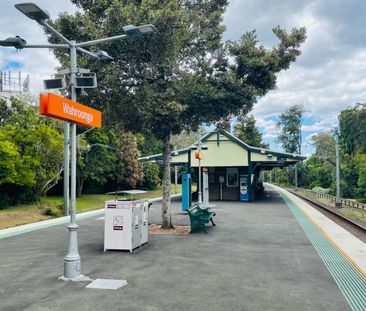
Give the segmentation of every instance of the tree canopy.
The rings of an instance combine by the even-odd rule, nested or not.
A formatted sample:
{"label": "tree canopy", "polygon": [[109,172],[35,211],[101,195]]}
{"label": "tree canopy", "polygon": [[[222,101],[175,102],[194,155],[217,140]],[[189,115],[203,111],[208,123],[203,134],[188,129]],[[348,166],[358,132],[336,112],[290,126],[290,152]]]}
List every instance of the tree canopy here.
{"label": "tree canopy", "polygon": [[353,106],[342,111],[339,116],[339,127],[341,135],[341,143],[346,153],[353,155],[358,151],[366,153],[366,103],[362,104],[358,103]]}
{"label": "tree canopy", "polygon": [[[178,134],[185,129],[196,130],[203,123],[213,123],[234,115],[244,115],[251,110],[258,97],[264,95],[276,86],[276,74],[289,68],[290,64],[300,55],[299,47],[305,39],[305,28],[293,29],[289,32],[277,27],[272,30],[279,40],[279,45],[269,50],[258,44],[255,31],[246,32],[239,41],[223,43],[222,38],[225,28],[222,22],[228,0],[154,0],[136,1],[72,0],[84,11],[73,14],[62,14],[53,25],[71,40],[82,41],[121,34],[125,25],[132,24],[136,25],[152,23],[160,30],[157,34],[106,43],[98,47],[108,52],[115,60],[107,64],[101,64],[83,56],[79,57],[79,64],[98,73],[99,87],[80,99],[97,108],[103,108],[105,124],[118,123],[126,129],[134,131],[150,131],[163,141],[164,166],[163,187],[163,226],[168,227],[168,207],[170,203],[170,135]],[[68,61],[64,54],[57,52],[56,55],[65,66]],[[50,36],[50,42],[57,42],[57,38]]]}
{"label": "tree canopy", "polygon": [[262,140],[262,134],[261,134],[256,126],[256,121],[253,115],[249,115],[251,116],[245,116],[236,124],[235,129],[235,135],[240,139],[251,146],[263,148],[269,148],[268,144],[263,143]]}
{"label": "tree canopy", "polygon": [[277,122],[277,128],[279,131],[277,138],[277,140],[282,146],[285,151],[289,153],[301,153],[301,146],[302,142],[301,135],[301,128],[303,120],[304,108],[300,105],[294,105],[289,108],[283,113],[279,116],[279,120]]}

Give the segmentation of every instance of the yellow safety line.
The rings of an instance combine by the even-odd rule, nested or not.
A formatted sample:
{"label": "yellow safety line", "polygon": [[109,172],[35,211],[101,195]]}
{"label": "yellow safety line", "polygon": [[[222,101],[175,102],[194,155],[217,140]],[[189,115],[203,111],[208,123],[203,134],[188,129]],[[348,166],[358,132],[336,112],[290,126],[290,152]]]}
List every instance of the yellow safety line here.
{"label": "yellow safety line", "polygon": [[[366,280],[366,274],[358,265],[353,259],[349,257],[349,256],[322,228],[307,214],[305,210],[295,203],[291,198],[287,196],[303,213],[308,220],[314,225],[315,225],[322,234],[336,247],[341,254],[357,272]],[[303,200],[300,198],[299,198],[299,199]],[[306,203],[305,200],[304,203]]]}

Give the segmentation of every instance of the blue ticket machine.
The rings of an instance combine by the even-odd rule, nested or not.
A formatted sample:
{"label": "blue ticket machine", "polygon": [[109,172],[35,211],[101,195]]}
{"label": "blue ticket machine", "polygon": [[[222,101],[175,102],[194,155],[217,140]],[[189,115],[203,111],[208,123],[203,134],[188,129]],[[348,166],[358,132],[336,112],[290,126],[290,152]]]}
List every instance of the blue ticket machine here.
{"label": "blue ticket machine", "polygon": [[182,211],[185,211],[189,209],[191,201],[191,195],[190,191],[191,187],[191,175],[187,173],[183,173],[185,174],[182,174]]}
{"label": "blue ticket machine", "polygon": [[249,199],[248,185],[247,184],[248,180],[248,176],[246,175],[240,175],[240,180],[239,178],[240,186],[240,201],[248,201]]}

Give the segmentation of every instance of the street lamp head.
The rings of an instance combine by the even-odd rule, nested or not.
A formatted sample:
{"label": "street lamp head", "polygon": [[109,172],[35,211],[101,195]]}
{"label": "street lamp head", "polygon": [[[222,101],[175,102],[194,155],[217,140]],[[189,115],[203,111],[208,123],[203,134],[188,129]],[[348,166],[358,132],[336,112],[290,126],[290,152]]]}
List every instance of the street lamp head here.
{"label": "street lamp head", "polygon": [[154,26],[151,24],[145,24],[147,25],[143,25],[136,27],[139,29],[140,33],[144,35],[145,34],[155,33],[158,32],[158,29]]}
{"label": "street lamp head", "polygon": [[98,60],[102,61],[113,60],[114,58],[109,55],[106,51],[102,50],[98,50],[93,52],[97,57]]}
{"label": "street lamp head", "polygon": [[13,47],[14,47],[17,49],[23,49],[27,42],[19,36],[15,36],[17,37],[10,37],[5,40],[0,40],[0,46]]}
{"label": "street lamp head", "polygon": [[123,30],[128,37],[130,37],[148,34],[157,32],[158,31],[154,26],[150,24],[148,24],[139,26],[130,25],[123,27]]}
{"label": "street lamp head", "polygon": [[131,37],[141,35],[140,31],[137,29],[139,28],[133,25],[129,25],[124,27],[123,28],[124,33],[125,31],[126,36]]}
{"label": "street lamp head", "polygon": [[32,3],[27,2],[29,3],[24,3],[16,4],[15,6],[18,10],[29,18],[38,22],[49,19],[50,15],[47,11],[40,8],[39,8],[36,4]]}

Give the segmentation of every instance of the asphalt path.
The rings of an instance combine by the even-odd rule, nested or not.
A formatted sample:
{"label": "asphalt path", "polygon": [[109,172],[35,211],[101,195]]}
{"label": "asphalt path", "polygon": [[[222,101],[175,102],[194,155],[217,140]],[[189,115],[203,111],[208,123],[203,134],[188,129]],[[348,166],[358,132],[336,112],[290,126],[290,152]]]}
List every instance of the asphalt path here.
{"label": "asphalt path", "polygon": [[[270,190],[264,198],[254,203],[216,202],[216,227],[210,227],[208,235],[200,232],[183,236],[150,236],[149,245],[136,253],[113,251],[103,253],[103,220],[100,216],[79,221],[79,250],[82,261],[82,273],[90,278],[115,279],[127,280],[128,285],[117,290],[86,289],[87,283],[62,281],[57,278],[63,273],[63,258],[66,254],[67,240],[67,230],[64,224],[0,240],[0,310],[213,310],[349,310],[349,306],[326,268],[289,209],[280,197]],[[175,202],[171,211],[174,223],[189,223],[188,217],[179,213],[180,203]],[[160,218],[159,203],[154,203],[151,212],[150,222],[158,222]]]}

